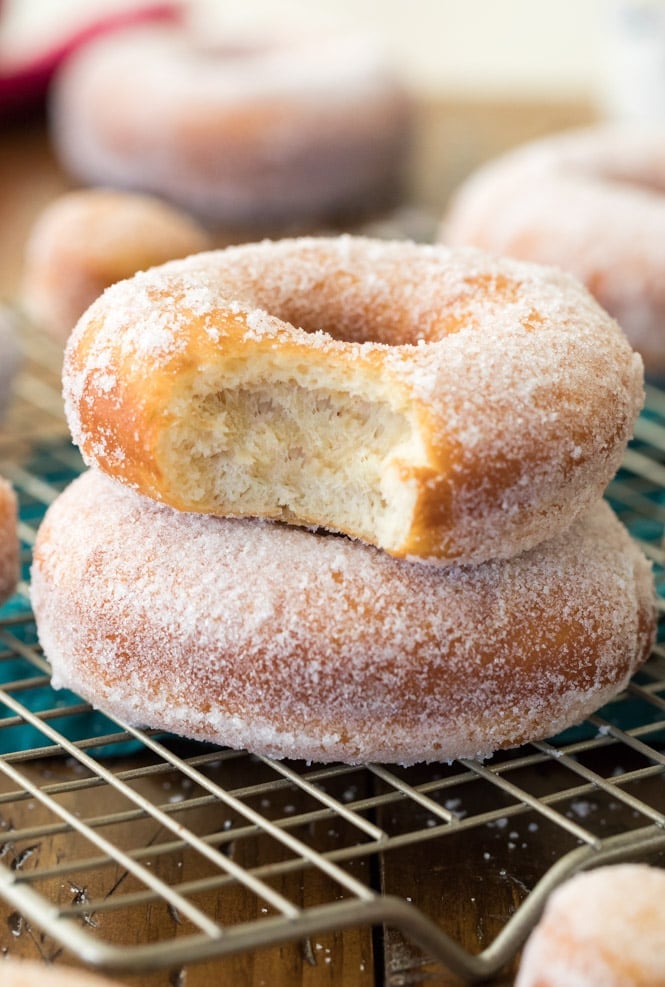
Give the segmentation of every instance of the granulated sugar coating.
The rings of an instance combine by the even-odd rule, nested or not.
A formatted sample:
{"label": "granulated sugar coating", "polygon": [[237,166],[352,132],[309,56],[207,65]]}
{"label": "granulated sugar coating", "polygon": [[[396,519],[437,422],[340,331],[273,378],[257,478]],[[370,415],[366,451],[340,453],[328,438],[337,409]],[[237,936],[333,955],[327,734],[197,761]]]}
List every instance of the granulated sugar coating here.
{"label": "granulated sugar coating", "polygon": [[617,326],[577,282],[557,271],[462,250],[344,237],[258,243],[204,254],[157,268],[111,287],[88,311],[70,338],[65,360],[64,389],[68,422],[85,459],[138,491],[182,510],[222,515],[269,517],[345,533],[381,547],[394,556],[444,563],[473,563],[514,555],[563,530],[599,497],[618,466],[643,400],[642,365]]}
{"label": "granulated sugar coating", "polygon": [[186,515],[142,497],[95,470],[76,480],[50,508],[38,534],[32,576],[32,598],[41,643],[52,666],[55,687],[69,686],[97,706],[134,723],[272,756],[355,763],[370,760],[407,763],[479,755],[551,734],[578,721],[618,692],[649,653],[654,629],[654,597],[650,565],[603,501],[567,532],[518,557],[475,567],[435,567],[398,560],[360,542],[272,522]]}
{"label": "granulated sugar coating", "polygon": [[665,374],[665,257],[661,248],[665,231],[665,134],[660,126],[623,123],[597,125],[550,136],[522,145],[482,166],[462,183],[450,203],[439,235],[452,246],[467,245],[530,261],[561,266],[586,284],[602,306],[618,320],[634,348],[642,354],[647,371],[658,378]]}
{"label": "granulated sugar coating", "polygon": [[665,871],[642,864],[620,864],[577,875],[558,888],[549,899],[543,918],[527,943],[516,983],[517,987],[663,987],[665,983]]}

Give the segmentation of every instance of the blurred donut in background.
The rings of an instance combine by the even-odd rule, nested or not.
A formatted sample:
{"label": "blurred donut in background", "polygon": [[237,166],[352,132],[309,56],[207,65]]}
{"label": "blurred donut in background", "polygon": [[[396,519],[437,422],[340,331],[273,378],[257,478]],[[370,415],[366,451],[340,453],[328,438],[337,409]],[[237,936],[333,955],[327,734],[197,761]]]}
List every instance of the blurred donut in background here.
{"label": "blurred donut in background", "polygon": [[140,26],[98,38],[72,54],[56,76],[51,95],[51,135],[57,155],[65,169],[80,182],[158,194],[213,224],[245,229],[307,226],[359,213],[368,214],[396,202],[404,181],[410,143],[411,99],[372,41],[354,34],[320,29],[227,33],[219,40],[198,21],[177,26],[162,24]]}
{"label": "blurred donut in background", "polygon": [[[179,8],[176,2],[147,2],[138,3],[127,9],[97,11],[93,9],[74,29],[55,39],[48,38],[29,52],[22,51],[19,44],[17,53],[14,44],[7,46],[0,56],[0,120],[16,118],[24,119],[26,114],[40,107],[45,100],[52,78],[61,64],[78,48],[100,34],[147,21],[177,20],[180,15]],[[7,5],[0,0],[0,16],[4,13]]]}
{"label": "blurred donut in background", "polygon": [[63,342],[84,311],[108,286],[149,267],[202,251],[211,245],[207,232],[188,214],[154,197],[106,189],[84,189],[65,194],[51,202],[38,217],[28,236],[25,248],[21,292],[21,304],[27,316],[36,324]]}
{"label": "blurred donut in background", "polygon": [[451,200],[440,231],[440,239],[451,245],[471,245],[493,252],[563,268],[579,278],[602,305],[619,322],[634,348],[642,354],[648,376],[665,378],[665,131],[662,127],[627,124],[600,124],[526,143],[480,167],[461,184]]}
{"label": "blurred donut in background", "polygon": [[12,384],[20,363],[20,353],[16,323],[16,316],[14,311],[8,307],[0,304],[0,422],[4,416],[11,396]]}
{"label": "blurred donut in background", "polygon": [[665,984],[665,870],[645,864],[623,863],[577,874],[558,887],[548,900],[544,914],[525,947],[515,987],[658,987]]}

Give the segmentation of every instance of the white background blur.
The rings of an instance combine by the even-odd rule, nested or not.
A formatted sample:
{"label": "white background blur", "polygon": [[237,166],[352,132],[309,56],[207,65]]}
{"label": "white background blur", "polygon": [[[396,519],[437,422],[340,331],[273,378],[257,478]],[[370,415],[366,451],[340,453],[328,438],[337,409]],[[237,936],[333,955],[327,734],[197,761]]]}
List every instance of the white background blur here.
{"label": "white background blur", "polygon": [[[665,0],[189,0],[221,22],[250,29],[253,23],[269,30],[272,24],[333,21],[369,32],[381,43],[417,94],[456,99],[587,101],[616,115],[665,118]],[[141,5],[139,0],[5,0],[0,33],[0,57],[15,59],[49,45],[98,12]]]}

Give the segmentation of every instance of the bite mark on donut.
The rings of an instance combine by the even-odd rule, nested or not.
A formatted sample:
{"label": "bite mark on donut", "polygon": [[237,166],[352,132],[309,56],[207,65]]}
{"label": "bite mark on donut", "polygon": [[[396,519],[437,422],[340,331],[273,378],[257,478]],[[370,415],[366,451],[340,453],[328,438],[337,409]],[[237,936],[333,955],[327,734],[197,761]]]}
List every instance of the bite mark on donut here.
{"label": "bite mark on donut", "polygon": [[[221,514],[229,503],[234,505],[233,514],[265,516],[287,520],[303,520],[347,531],[355,529],[360,536],[386,543],[395,539],[393,515],[398,484],[404,475],[397,463],[417,442],[411,422],[384,399],[327,388],[303,373],[300,380],[279,380],[277,375],[234,384],[228,380],[204,387],[198,380],[195,392],[182,397],[182,413],[175,409],[176,423],[165,433],[161,451],[162,462],[169,464],[170,480],[193,505],[214,505]],[[364,527],[357,531],[357,517],[363,518]],[[393,470],[401,474],[394,480]]]}
{"label": "bite mark on donut", "polygon": [[63,378],[68,422],[85,459],[141,492],[181,510],[232,516],[258,516],[335,531],[366,540],[394,555],[447,564],[505,558],[564,528],[599,495],[617,468],[643,398],[641,364],[616,326],[578,284],[560,273],[472,252],[343,237],[269,242],[213,252],[157,268],[112,287],[84,316],[68,345]]}

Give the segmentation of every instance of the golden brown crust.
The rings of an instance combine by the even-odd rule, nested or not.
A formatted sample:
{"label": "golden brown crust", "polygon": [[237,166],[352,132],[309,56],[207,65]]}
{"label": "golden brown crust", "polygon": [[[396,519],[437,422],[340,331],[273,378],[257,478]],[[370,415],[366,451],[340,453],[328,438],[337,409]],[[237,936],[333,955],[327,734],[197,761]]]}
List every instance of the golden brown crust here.
{"label": "golden brown crust", "polygon": [[50,509],[37,537],[31,591],[41,642],[53,668],[54,680],[129,721],[260,753],[325,761],[416,761],[480,755],[555,732],[578,721],[616,694],[650,651],[655,626],[651,568],[606,504],[601,504],[561,536],[513,559],[471,567],[434,567],[400,561],[361,543],[272,523],[187,515],[143,498],[94,470],[74,482]]}
{"label": "golden brown crust", "polygon": [[18,578],[19,564],[19,545],[17,529],[17,504],[14,492],[9,483],[0,477],[0,605],[14,592]]}
{"label": "golden brown crust", "polygon": [[445,562],[475,562],[513,555],[562,530],[600,495],[619,464],[643,399],[642,366],[616,325],[578,284],[556,271],[491,258],[477,252],[342,237],[285,241],[231,248],[167,265],[115,286],[94,305],[77,327],[65,354],[64,389],[69,424],[86,460],[143,493],[183,510],[224,515],[256,515],[327,527],[375,543],[393,555]]}

